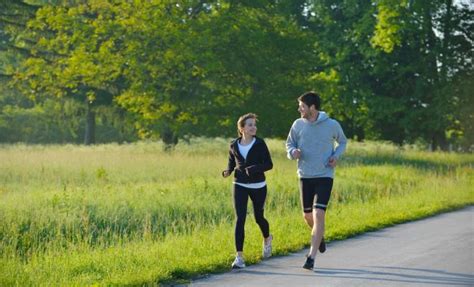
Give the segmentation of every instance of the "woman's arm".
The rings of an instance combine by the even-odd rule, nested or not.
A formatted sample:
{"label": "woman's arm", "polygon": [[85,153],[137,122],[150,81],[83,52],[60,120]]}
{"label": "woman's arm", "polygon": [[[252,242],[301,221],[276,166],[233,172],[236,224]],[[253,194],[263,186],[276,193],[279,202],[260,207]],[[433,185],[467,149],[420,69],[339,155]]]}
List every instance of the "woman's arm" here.
{"label": "woman's arm", "polygon": [[253,173],[260,172],[265,172],[272,169],[273,165],[270,153],[267,146],[265,142],[263,140],[262,147],[262,161],[259,163],[254,165],[248,166],[245,169],[247,174],[249,175]]}
{"label": "woman's arm", "polygon": [[234,170],[236,165],[235,162],[235,157],[232,150],[232,144],[229,149],[228,163],[227,168],[226,170],[222,171],[222,175],[223,177],[227,177],[231,175]]}

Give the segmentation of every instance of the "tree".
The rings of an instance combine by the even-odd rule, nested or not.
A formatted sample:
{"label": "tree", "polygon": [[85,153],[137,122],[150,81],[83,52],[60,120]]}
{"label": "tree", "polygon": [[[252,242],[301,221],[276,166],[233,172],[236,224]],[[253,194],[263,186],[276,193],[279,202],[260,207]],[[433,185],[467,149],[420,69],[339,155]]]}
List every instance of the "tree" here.
{"label": "tree", "polygon": [[362,140],[368,137],[375,138],[379,136],[372,130],[373,122],[368,113],[368,102],[374,93],[369,83],[374,80],[368,72],[374,66],[372,57],[374,53],[369,41],[370,37],[374,32],[375,20],[373,16],[375,9],[371,3],[352,0],[338,1],[332,0],[324,1],[307,1],[305,8],[301,13],[305,14],[304,28],[312,32],[314,44],[313,53],[317,53],[322,61],[313,63],[313,70],[310,76],[314,87],[321,92],[323,99],[323,109],[340,121],[348,137]]}
{"label": "tree", "polygon": [[[209,4],[198,13],[193,13],[193,8],[185,5],[166,5],[153,9],[145,7],[136,10],[149,11],[153,16],[143,13],[134,18],[135,23],[147,23],[146,27],[132,25],[128,26],[130,36],[127,42],[130,47],[122,56],[129,64],[125,72],[131,87],[118,97],[118,103],[137,116],[140,126],[151,135],[158,133],[169,145],[176,143],[178,137],[189,135],[231,135],[236,118],[243,112],[256,111],[264,120],[260,130],[267,136],[285,136],[295,109],[295,95],[303,91],[300,87],[309,82],[305,75],[312,67],[306,63],[316,57],[309,50],[311,43],[304,32],[294,23],[277,14],[268,13],[271,7],[239,2],[228,3],[221,1],[218,6]],[[153,49],[153,53],[146,52]]]}
{"label": "tree", "polygon": [[110,105],[113,98],[121,88],[123,84],[120,77],[121,73],[121,64],[116,53],[120,46],[120,40],[121,33],[120,26],[116,26],[113,20],[118,11],[115,5],[105,2],[95,2],[90,4],[81,4],[71,7],[67,5],[45,6],[38,10],[35,19],[29,22],[29,38],[34,39],[34,45],[31,50],[31,56],[26,59],[15,77],[15,82],[22,91],[33,98],[54,96],[58,98],[69,97],[83,103],[86,107],[86,126],[84,140],[85,144],[95,143],[95,116],[94,107],[98,105]]}
{"label": "tree", "polygon": [[[388,113],[385,106],[378,119],[380,123],[377,129],[386,131],[387,126],[398,127],[396,134],[401,135],[395,142],[401,143],[405,141],[412,142],[417,139],[423,139],[430,143],[433,149],[440,148],[446,150],[448,146],[448,140],[455,141],[454,137],[450,138],[450,134],[456,134],[460,131],[459,108],[459,101],[469,95],[453,93],[453,84],[456,78],[460,76],[466,80],[472,73],[472,36],[469,32],[473,24],[473,12],[465,5],[458,6],[449,1],[410,1],[408,6],[393,2],[384,2],[394,6],[399,12],[396,20],[397,30],[397,43],[389,54],[378,53],[379,75],[386,74],[382,81],[386,87],[381,86],[380,93],[384,99],[388,97],[394,99],[393,103],[387,106],[398,107],[392,114],[392,121],[388,126],[382,117]],[[392,70],[388,69],[390,63],[397,63],[397,68]],[[381,111],[372,105],[371,112]],[[378,104],[388,102],[384,100]],[[378,117],[374,112],[373,116]],[[390,37],[395,37],[393,33]]]}

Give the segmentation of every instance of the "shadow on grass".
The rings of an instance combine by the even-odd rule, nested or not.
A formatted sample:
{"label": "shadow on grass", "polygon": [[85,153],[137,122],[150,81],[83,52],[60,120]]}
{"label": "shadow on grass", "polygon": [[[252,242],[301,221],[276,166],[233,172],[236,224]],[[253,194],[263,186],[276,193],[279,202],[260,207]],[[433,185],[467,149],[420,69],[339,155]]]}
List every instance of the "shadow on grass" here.
{"label": "shadow on grass", "polygon": [[423,170],[435,170],[445,172],[455,168],[462,168],[467,167],[474,168],[474,161],[472,160],[457,161],[452,163],[446,162],[441,162],[431,159],[414,159],[406,158],[401,156],[393,155],[347,155],[341,163],[343,165],[371,165],[376,166],[381,165],[385,165],[408,166]]}

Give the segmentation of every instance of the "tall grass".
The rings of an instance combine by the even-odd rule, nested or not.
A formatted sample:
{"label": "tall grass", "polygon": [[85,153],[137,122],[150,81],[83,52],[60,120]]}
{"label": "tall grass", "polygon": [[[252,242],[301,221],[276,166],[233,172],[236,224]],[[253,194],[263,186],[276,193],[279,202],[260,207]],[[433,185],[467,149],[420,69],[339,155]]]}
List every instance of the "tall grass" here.
{"label": "tall grass", "polygon": [[[0,147],[0,285],[153,284],[228,269],[233,252],[233,228],[234,214],[231,197],[231,179],[222,179],[219,172],[226,167],[228,141],[223,139],[194,139],[189,143],[181,143],[170,153],[164,153],[161,144],[144,142],[125,145],[102,145],[89,147],[68,145],[48,146],[10,145]],[[429,153],[410,148],[401,149],[386,143],[351,143],[346,155],[339,163],[328,215],[327,238],[331,240],[344,238],[358,233],[460,207],[474,203],[474,156],[448,153]],[[275,253],[282,254],[296,250],[308,243],[308,231],[301,218],[295,162],[287,160],[282,140],[267,140],[274,162],[274,169],[268,173],[268,195],[266,211],[275,238]],[[260,260],[261,235],[250,217],[246,226],[247,232],[245,250],[247,261],[251,263]]]}

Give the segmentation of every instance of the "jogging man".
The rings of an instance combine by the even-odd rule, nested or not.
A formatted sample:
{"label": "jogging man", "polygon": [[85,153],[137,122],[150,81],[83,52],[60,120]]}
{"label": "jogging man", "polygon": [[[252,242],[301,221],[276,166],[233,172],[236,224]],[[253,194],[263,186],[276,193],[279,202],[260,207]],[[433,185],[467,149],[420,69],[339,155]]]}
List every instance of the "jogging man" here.
{"label": "jogging man", "polygon": [[319,246],[320,253],[325,251],[324,235],[325,227],[325,213],[330,197],[333,184],[334,169],[339,158],[345,151],[347,140],[340,125],[336,120],[329,118],[327,114],[321,110],[321,98],[316,92],[307,92],[298,98],[299,105],[298,110],[302,118],[294,121],[289,133],[286,143],[287,155],[289,159],[296,159],[298,163],[297,173],[300,180],[300,189],[301,201],[303,209],[304,219],[311,229],[311,249],[302,268],[313,270],[314,262]]}

